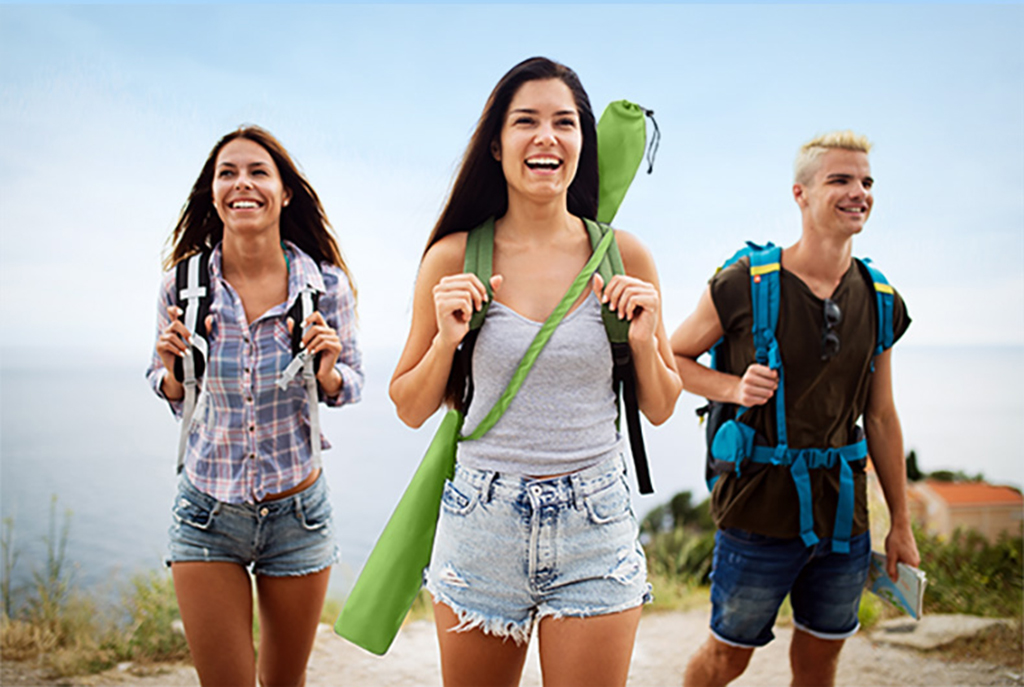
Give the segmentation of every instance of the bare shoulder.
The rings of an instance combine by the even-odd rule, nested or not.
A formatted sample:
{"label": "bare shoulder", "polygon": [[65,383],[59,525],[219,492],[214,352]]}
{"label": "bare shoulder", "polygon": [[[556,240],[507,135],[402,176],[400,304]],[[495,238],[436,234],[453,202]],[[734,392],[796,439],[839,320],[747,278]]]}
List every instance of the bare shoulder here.
{"label": "bare shoulder", "polygon": [[435,282],[444,276],[462,273],[464,265],[466,244],[468,233],[460,231],[446,236],[440,239],[429,248],[423,258],[421,265],[421,275],[431,277],[431,281]]}
{"label": "bare shoulder", "polygon": [[640,239],[633,234],[625,230],[615,229],[616,242],[623,262],[623,266],[627,274],[649,281],[656,281],[657,272],[652,253]]}

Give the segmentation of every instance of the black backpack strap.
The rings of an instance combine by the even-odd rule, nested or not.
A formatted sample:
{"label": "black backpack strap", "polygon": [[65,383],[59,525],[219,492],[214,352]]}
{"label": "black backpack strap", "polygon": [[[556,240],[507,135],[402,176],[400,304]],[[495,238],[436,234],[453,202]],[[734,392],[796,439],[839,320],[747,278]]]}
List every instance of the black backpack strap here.
{"label": "black backpack strap", "polygon": [[[639,491],[643,494],[652,494],[653,490],[640,419],[636,378],[631,349],[628,340],[629,322],[622,320],[605,303],[602,307],[602,318],[611,347],[613,359],[613,384],[617,397],[621,396]],[[625,273],[619,250],[614,239],[599,270],[606,285],[615,275]],[[585,220],[592,247],[596,247],[603,234],[614,231],[611,225]]]}
{"label": "black backpack strap", "polygon": [[[178,319],[186,325],[193,337],[197,336],[204,341],[208,338],[206,319],[209,314],[212,295],[210,287],[209,266],[210,251],[203,251],[178,262],[175,268],[176,272],[175,276],[176,282],[174,294],[176,305],[183,311]],[[194,378],[201,378],[205,371],[205,357],[202,350],[193,345],[192,352],[194,359]],[[173,374],[177,382],[184,382],[185,376],[182,358],[175,359]]]}

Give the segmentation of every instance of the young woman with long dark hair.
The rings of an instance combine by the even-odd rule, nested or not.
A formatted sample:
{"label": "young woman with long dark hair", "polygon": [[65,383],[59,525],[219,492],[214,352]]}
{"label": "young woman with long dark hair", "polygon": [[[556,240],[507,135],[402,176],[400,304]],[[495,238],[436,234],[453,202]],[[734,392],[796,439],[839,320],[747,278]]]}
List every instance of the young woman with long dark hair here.
{"label": "young woman with long dark hair", "polygon": [[[446,487],[427,581],[434,605],[445,685],[518,685],[532,628],[537,624],[545,685],[624,685],[641,608],[651,595],[627,485],[612,382],[612,356],[601,316],[602,301],[631,322],[629,340],[635,364],[640,407],[651,422],[661,423],[671,415],[681,387],[661,318],[658,278],[652,256],[632,234],[615,232],[626,272],[603,284],[598,277],[561,322],[501,419],[480,439],[460,443],[455,477]],[[595,218],[599,193],[595,119],[587,96],[573,70],[545,58],[532,58],[510,69],[491,93],[422,260],[415,289],[411,329],[389,389],[401,420],[417,428],[445,403],[459,404],[462,385],[452,361],[468,330],[470,316],[488,296],[478,277],[463,272],[467,231],[494,217],[493,300],[473,348],[472,371],[475,390],[462,433],[469,434],[496,401],[531,340],[593,252],[583,218]]]}
{"label": "young woman with long dark hair", "polygon": [[[172,372],[176,359],[194,355],[175,285],[175,265],[194,254],[209,251],[210,314],[205,321],[209,346],[197,409],[189,427],[172,528],[169,561],[188,643],[203,685],[302,685],[333,565],[337,558],[329,496],[314,442],[308,396],[301,374],[280,388],[281,373],[293,358],[290,332],[301,326],[303,349],[319,357],[315,369],[317,394],[330,407],[359,401],[364,380],[355,335],[355,288],[318,197],[282,145],[264,129],[248,125],[224,136],[211,151],[175,227],[158,309],[158,334],[148,378],[155,392],[180,416],[185,389]],[[288,316],[290,307],[307,288],[320,294],[317,310],[298,323]],[[253,643],[253,577],[257,593],[260,635],[257,665]]]}

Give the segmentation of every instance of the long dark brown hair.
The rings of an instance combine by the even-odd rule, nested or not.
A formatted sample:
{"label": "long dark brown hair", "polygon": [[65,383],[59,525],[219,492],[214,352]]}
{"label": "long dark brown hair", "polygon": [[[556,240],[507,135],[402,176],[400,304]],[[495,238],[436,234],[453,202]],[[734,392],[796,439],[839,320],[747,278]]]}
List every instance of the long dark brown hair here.
{"label": "long dark brown hair", "polygon": [[500,138],[502,125],[512,99],[523,84],[535,80],[560,79],[571,91],[578,111],[583,141],[577,172],[568,190],[567,206],[571,214],[592,219],[596,216],[598,200],[598,169],[596,124],[590,101],[576,73],[568,67],[544,57],[533,57],[517,64],[503,76],[490,94],[464,155],[444,208],[428,240],[427,249],[446,235],[474,228],[489,217],[502,217],[508,208],[507,186],[500,163],[492,154],[492,144]]}
{"label": "long dark brown hair", "polygon": [[223,223],[213,206],[212,189],[216,161],[220,151],[231,141],[242,138],[256,142],[268,152],[276,165],[284,186],[292,192],[289,206],[282,208],[280,220],[281,238],[290,241],[319,263],[324,262],[337,266],[344,272],[355,294],[355,283],[337,242],[329,221],[317,194],[284,147],[273,135],[259,126],[245,125],[223,136],[211,150],[182,210],[169,240],[172,250],[163,267],[167,270],[194,253],[213,248],[223,237]]}

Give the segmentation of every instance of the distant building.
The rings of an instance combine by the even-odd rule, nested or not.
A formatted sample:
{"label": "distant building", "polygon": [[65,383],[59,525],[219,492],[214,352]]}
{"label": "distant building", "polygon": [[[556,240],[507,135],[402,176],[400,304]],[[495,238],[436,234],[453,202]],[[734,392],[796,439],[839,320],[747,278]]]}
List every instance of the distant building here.
{"label": "distant building", "polygon": [[927,532],[947,537],[959,528],[976,530],[990,541],[995,541],[1003,531],[1019,536],[1024,522],[1024,496],[1018,491],[1008,486],[997,486],[982,482],[945,482],[927,480],[910,484],[908,491],[911,515]]}

